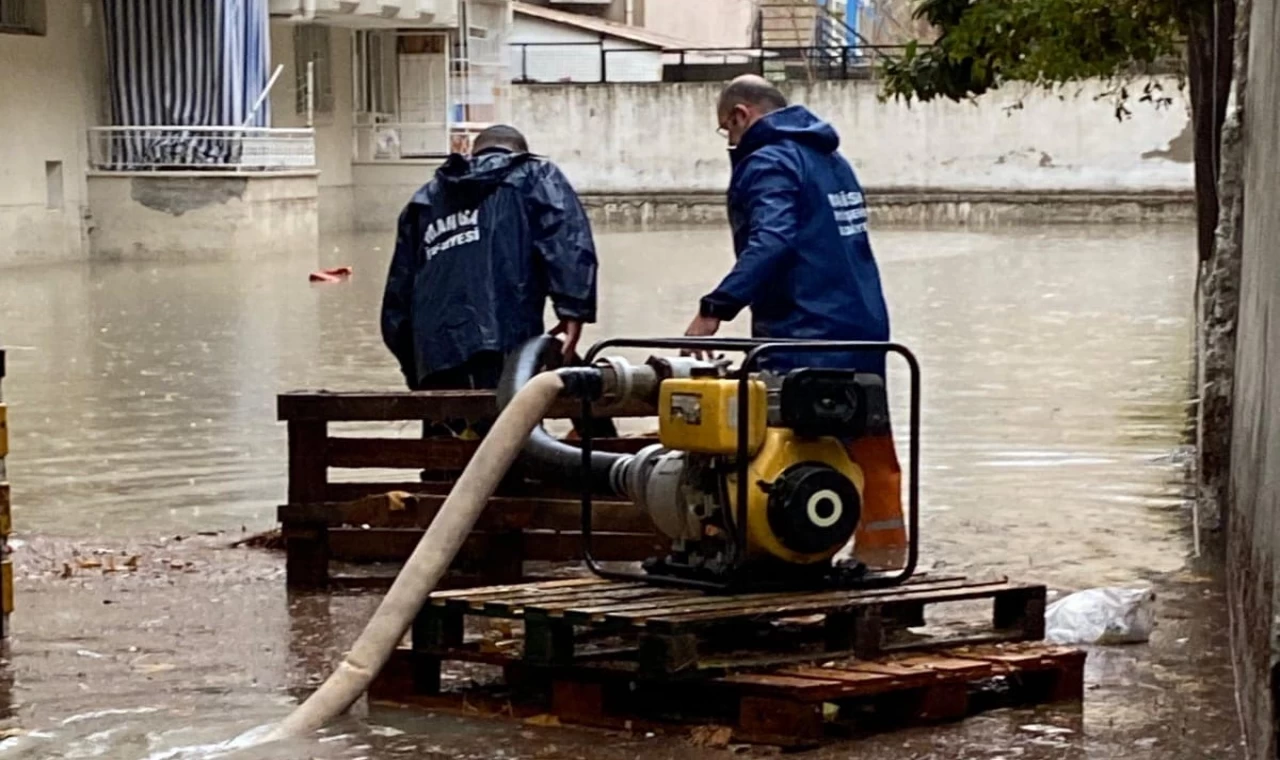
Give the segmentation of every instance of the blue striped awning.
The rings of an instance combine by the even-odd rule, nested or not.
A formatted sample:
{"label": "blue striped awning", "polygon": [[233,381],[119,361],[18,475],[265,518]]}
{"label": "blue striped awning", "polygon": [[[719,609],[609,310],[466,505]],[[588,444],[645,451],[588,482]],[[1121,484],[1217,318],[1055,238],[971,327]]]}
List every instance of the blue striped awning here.
{"label": "blue striped awning", "polygon": [[[269,98],[253,110],[269,79],[270,55],[268,0],[103,0],[112,122],[117,127],[170,126],[193,127],[264,127],[269,125]],[[192,130],[124,132],[129,138],[113,146],[113,162],[148,164],[167,163],[214,164],[229,163],[235,142],[224,139],[195,138]]]}

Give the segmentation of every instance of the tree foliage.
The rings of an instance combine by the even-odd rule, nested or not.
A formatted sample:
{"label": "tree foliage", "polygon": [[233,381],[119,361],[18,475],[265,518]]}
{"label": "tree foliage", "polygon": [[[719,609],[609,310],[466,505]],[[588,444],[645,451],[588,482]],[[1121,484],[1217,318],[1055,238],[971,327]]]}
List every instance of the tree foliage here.
{"label": "tree foliage", "polygon": [[[957,101],[975,97],[1010,81],[1026,82],[1047,88],[1093,78],[1116,81],[1117,115],[1122,115],[1130,92],[1124,84],[1144,67],[1178,53],[1189,12],[1200,0],[922,0],[914,16],[932,24],[941,33],[933,46],[909,45],[903,55],[884,62],[885,97],[927,101],[942,97]],[[1141,99],[1161,99],[1149,80]]]}

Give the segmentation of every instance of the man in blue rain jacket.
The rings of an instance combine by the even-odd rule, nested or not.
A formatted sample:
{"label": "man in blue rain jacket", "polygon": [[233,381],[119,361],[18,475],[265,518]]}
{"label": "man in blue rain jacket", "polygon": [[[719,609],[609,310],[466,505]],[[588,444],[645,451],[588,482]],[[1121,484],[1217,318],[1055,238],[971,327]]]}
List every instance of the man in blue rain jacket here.
{"label": "man in blue rain jacket", "polygon": [[[717,108],[720,130],[729,140],[732,171],[727,203],[737,261],[728,275],[699,303],[699,311],[685,333],[690,336],[714,336],[722,321],[734,319],[744,308],[751,307],[753,337],[828,340],[888,341],[889,320],[879,273],[867,232],[867,208],[862,189],[849,163],[838,153],[839,139],[834,129],[801,105],[789,106],[781,92],[759,76],[735,78],[722,93]],[[855,538],[856,557],[876,568],[901,568],[906,563],[907,539],[901,504],[901,470],[891,434],[861,437],[849,443],[850,458],[862,467],[865,478],[861,519]],[[885,375],[884,353],[773,353],[767,367],[779,372],[806,366],[848,368]]]}
{"label": "man in blue rain jacket", "polygon": [[[783,94],[761,77],[745,76],[734,80],[723,90],[718,107],[720,130],[729,140],[732,174],[728,195],[728,209],[737,261],[731,272],[700,302],[698,315],[686,330],[689,336],[714,336],[722,321],[732,320],[745,308],[751,308],[753,337],[882,341],[889,338],[889,321],[879,274],[867,233],[867,208],[861,187],[849,163],[837,152],[840,140],[834,129],[801,105],[789,106]],[[777,355],[771,366],[782,371],[799,365],[852,367],[884,375],[884,355],[783,355]]]}
{"label": "man in blue rain jacket", "polygon": [[[524,137],[512,127],[496,125],[478,134],[470,157],[452,154],[431,180],[415,194],[400,216],[396,244],[382,303],[381,325],[384,342],[395,356],[409,387],[415,390],[479,389],[496,388],[506,353],[544,331],[543,313],[548,296],[560,323],[551,332],[564,335],[564,354],[573,355],[583,325],[596,319],[597,261],[591,227],[577,195],[562,172],[550,161],[530,154]],[[456,421],[448,426],[458,433]]]}

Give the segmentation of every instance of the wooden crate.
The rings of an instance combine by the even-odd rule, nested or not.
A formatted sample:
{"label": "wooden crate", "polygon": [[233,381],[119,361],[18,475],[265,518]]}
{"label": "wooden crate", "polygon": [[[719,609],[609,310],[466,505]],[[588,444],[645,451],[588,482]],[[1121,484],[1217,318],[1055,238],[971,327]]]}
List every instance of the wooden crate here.
{"label": "wooden crate", "polygon": [[1034,642],[958,647],[932,652],[914,652],[863,660],[828,661],[820,665],[779,666],[681,681],[640,679],[632,672],[602,663],[537,669],[514,661],[504,665],[505,683],[429,694],[421,693],[413,677],[422,654],[400,649],[373,685],[369,697],[375,701],[438,710],[517,717],[554,716],[556,722],[628,730],[664,730],[680,724],[698,724],[701,735],[718,734],[721,742],[758,742],[793,747],[812,746],[825,738],[956,719],[997,707],[1083,700],[1084,651]]}
{"label": "wooden crate", "polygon": [[[288,503],[277,509],[287,554],[287,582],[291,588],[316,588],[334,585],[368,585],[389,582],[389,578],[331,576],[330,562],[400,562],[408,557],[458,475],[478,447],[477,441],[335,435],[330,424],[348,422],[408,422],[416,430],[422,419],[476,418],[497,413],[496,399],[490,391],[364,393],[296,392],[278,396],[278,418],[287,423],[289,445]],[[580,556],[579,494],[516,468],[498,489],[454,567],[450,582],[454,586],[514,582],[523,578],[524,562],[573,560]],[[626,503],[597,501],[597,553],[602,560],[635,561],[660,553],[667,542],[657,539],[651,524]],[[397,469],[410,470],[410,480],[374,482],[331,481],[331,470]],[[637,437],[596,440],[594,445],[601,451],[634,452],[654,439]],[[651,415],[653,410],[639,403],[599,409],[601,416],[636,417]],[[548,419],[567,419],[581,410],[577,401],[565,401],[552,408]],[[419,471],[431,472],[431,480],[423,483]],[[387,497],[388,493],[407,494],[413,498]]]}

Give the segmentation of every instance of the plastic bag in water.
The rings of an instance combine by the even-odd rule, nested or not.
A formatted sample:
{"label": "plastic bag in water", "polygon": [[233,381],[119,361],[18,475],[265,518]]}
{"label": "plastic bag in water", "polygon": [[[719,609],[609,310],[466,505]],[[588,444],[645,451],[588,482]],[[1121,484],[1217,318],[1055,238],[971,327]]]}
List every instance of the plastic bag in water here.
{"label": "plastic bag in water", "polygon": [[1155,592],[1147,588],[1095,588],[1071,594],[1051,604],[1046,611],[1046,639],[1057,644],[1118,644],[1147,642],[1155,625],[1154,610]]}

